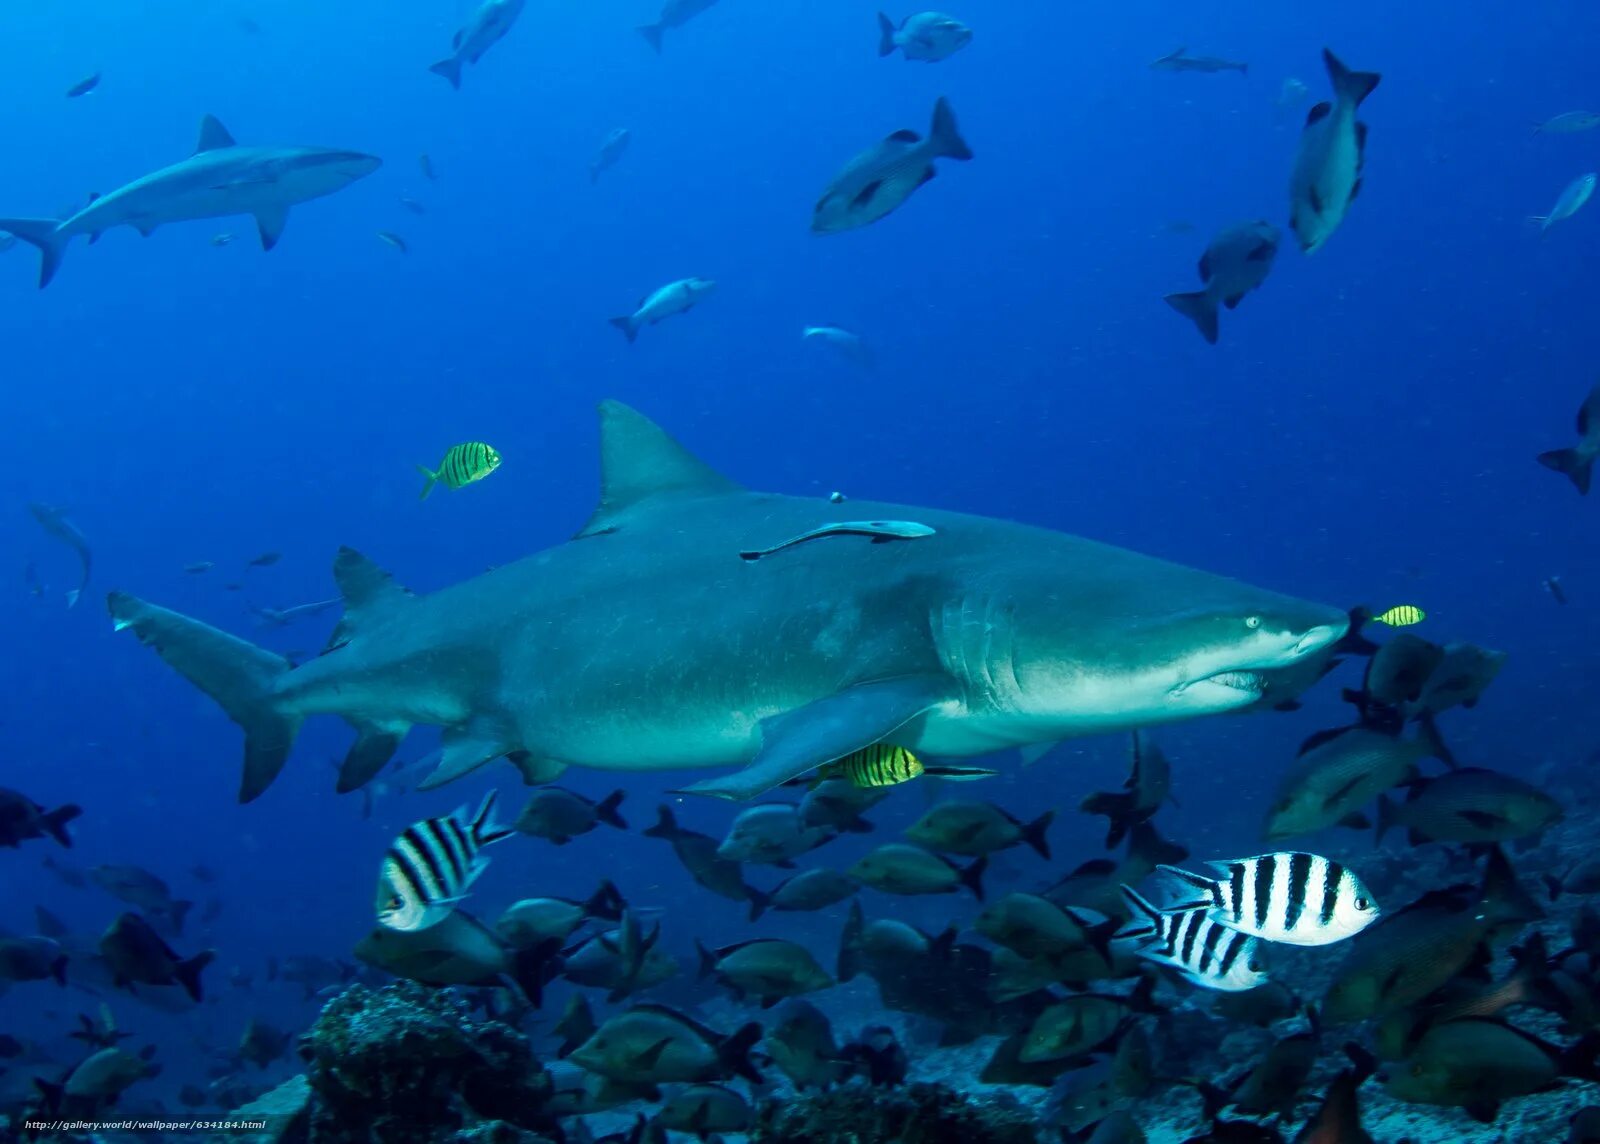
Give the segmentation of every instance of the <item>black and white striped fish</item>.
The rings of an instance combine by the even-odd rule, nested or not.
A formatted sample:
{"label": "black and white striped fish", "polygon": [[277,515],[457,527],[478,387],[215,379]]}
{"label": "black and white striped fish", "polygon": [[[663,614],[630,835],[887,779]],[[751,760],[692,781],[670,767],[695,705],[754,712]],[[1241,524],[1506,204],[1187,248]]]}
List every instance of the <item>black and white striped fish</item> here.
{"label": "black and white striped fish", "polygon": [[1141,958],[1173,967],[1194,984],[1204,988],[1227,992],[1240,992],[1255,988],[1268,980],[1259,940],[1212,920],[1205,910],[1193,909],[1174,914],[1157,908],[1126,885],[1121,890],[1137,916],[1132,928],[1119,932],[1117,939],[1144,939],[1136,952]]}
{"label": "black and white striped fish", "polygon": [[1272,942],[1306,946],[1328,945],[1355,935],[1378,918],[1380,911],[1370,892],[1351,870],[1322,856],[1299,852],[1282,852],[1227,861],[1207,862],[1217,875],[1211,878],[1166,865],[1157,869],[1183,883],[1188,890],[1201,892],[1197,899],[1166,905],[1164,912],[1204,910],[1210,918],[1245,933]]}
{"label": "black and white striped fish", "polygon": [[420,821],[407,828],[390,847],[381,868],[377,899],[378,922],[387,928],[403,931],[423,930],[443,921],[490,862],[479,853],[482,847],[512,835],[514,830],[489,821],[497,793],[491,790],[474,815],[464,805],[448,816]]}

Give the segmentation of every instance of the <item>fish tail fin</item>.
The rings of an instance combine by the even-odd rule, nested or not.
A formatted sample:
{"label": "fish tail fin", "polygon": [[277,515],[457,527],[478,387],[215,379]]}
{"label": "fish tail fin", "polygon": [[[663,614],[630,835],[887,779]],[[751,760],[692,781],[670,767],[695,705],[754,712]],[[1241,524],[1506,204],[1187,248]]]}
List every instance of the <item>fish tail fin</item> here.
{"label": "fish tail fin", "polygon": [[66,605],[69,609],[75,606],[80,599],[81,593],[81,589],[70,589],[65,592]]}
{"label": "fish tail fin", "polygon": [[704,980],[716,974],[717,957],[697,938],[694,943],[697,955],[697,980]]}
{"label": "fish tail fin", "polygon": [[1374,844],[1381,844],[1388,830],[1395,825],[1395,803],[1385,794],[1378,797]]}
{"label": "fish tail fin", "polygon": [[1380,73],[1355,71],[1348,68],[1328,49],[1324,47],[1322,55],[1332,86],[1339,97],[1357,106],[1377,87],[1381,79]]}
{"label": "fish tail fin", "polygon": [[636,29],[640,34],[658,54],[662,51],[663,43],[663,27],[659,24],[639,25]]}
{"label": "fish tail fin", "polygon": [[618,788],[596,805],[596,815],[599,821],[614,828],[625,831],[629,828],[626,820],[619,814],[619,808],[625,797],[625,790]]}
{"label": "fish tail fin", "polygon": [[454,57],[437,62],[429,67],[429,71],[446,79],[454,90],[460,91],[462,65],[459,59]]}
{"label": "fish tail fin", "polygon": [[182,937],[187,916],[194,905],[194,901],[185,899],[172,901],[169,917],[176,935]]}
{"label": "fish tail fin", "polygon": [[439,480],[441,474],[419,463],[416,468],[427,480],[419,496],[419,500],[426,500]]}
{"label": "fish tail fin", "polygon": [[66,829],[67,824],[82,814],[81,808],[74,804],[67,804],[49,812],[43,816],[41,824],[49,835],[64,848],[72,848],[73,839]]}
{"label": "fish tail fin", "polygon": [[602,882],[593,895],[583,903],[583,911],[586,917],[596,918],[609,921],[619,921],[626,903],[616,885],[608,879]]}
{"label": "fish tail fin", "polygon": [[65,1097],[64,1083],[51,1082],[35,1076],[32,1083],[38,1091],[45,1110],[53,1114],[59,1111]]}
{"label": "fish tail fin", "polygon": [[935,155],[965,161],[973,158],[973,153],[960,134],[956,118],[947,98],[942,96],[937,100],[933,113],[929,138]]}
{"label": "fish tail fin", "polygon": [[1216,345],[1219,335],[1218,307],[1209,290],[1169,294],[1164,299],[1171,308],[1192,321],[1208,344]]}
{"label": "fish tail fin", "polygon": [[115,630],[130,629],[145,645],[150,646],[173,668],[221,706],[245,733],[244,767],[239,801],[250,802],[269,788],[286,762],[302,719],[282,713],[276,708],[273,691],[279,680],[293,669],[290,660],[193,619],[151,604],[123,592],[111,592],[107,599]]}
{"label": "fish tail fin", "polygon": [[763,1030],[759,1023],[749,1022],[722,1041],[718,1048],[718,1057],[725,1070],[758,1085],[763,1083],[762,1075],[750,1059],[750,1052],[761,1039]]}
{"label": "fish tail fin", "polygon": [[497,798],[497,790],[490,790],[470,820],[470,835],[481,846],[508,838],[515,833],[514,829],[492,822],[493,809]]}
{"label": "fish tail fin", "polygon": [[880,31],[880,40],[878,48],[878,57],[886,57],[892,54],[897,46],[895,41],[897,29],[893,21],[885,14],[879,11],[877,18]]}
{"label": "fish tail fin", "polygon": [[509,975],[535,1009],[542,1005],[543,989],[565,966],[560,956],[561,940],[552,938],[541,942],[530,948],[518,951],[513,955],[512,967]]}
{"label": "fish tail fin", "polygon": [[959,869],[959,882],[973,893],[979,902],[983,902],[986,898],[982,878],[988,866],[988,858],[984,856],[978,858],[967,867]]}
{"label": "fish tail fin", "polygon": [[758,920],[771,906],[773,898],[772,894],[752,886],[745,886],[749,896],[750,908],[749,921],[753,923]]}
{"label": "fish tail fin", "polygon": [[1047,831],[1055,817],[1055,810],[1050,810],[1022,827],[1022,840],[1046,860],[1050,860],[1051,856],[1047,835]]}
{"label": "fish tail fin", "polygon": [[1573,1045],[1562,1052],[1560,1058],[1562,1076],[1594,1081],[1600,1078],[1600,1033],[1590,1032]]}
{"label": "fish tail fin", "polygon": [[1460,766],[1453,753],[1443,739],[1438,729],[1436,721],[1432,713],[1425,713],[1418,718],[1419,730],[1419,739],[1426,751],[1427,755],[1440,761],[1449,769],[1454,770]]}
{"label": "fish tail fin", "polygon": [[640,833],[646,837],[661,838],[669,841],[681,836],[682,832],[671,809],[665,805],[659,805],[658,810],[658,820],[654,826],[645,829]]}
{"label": "fish tail fin", "polygon": [[[1159,933],[1164,917],[1163,913],[1129,886],[1121,885],[1120,890],[1124,898],[1136,914],[1142,915],[1153,931]],[[1123,936],[1134,936],[1128,931],[1124,931]]]}
{"label": "fish tail fin", "polygon": [[203,1001],[203,990],[200,976],[202,971],[215,960],[216,954],[215,950],[205,950],[193,957],[178,963],[173,970],[173,977],[185,990],[193,1001],[197,1002]]}
{"label": "fish tail fin", "polygon": [[862,966],[862,945],[865,926],[864,912],[858,900],[853,900],[847,920],[841,935],[835,975],[840,983],[848,982],[860,973]]}
{"label": "fish tail fin", "polygon": [[1581,496],[1587,494],[1591,484],[1594,456],[1585,454],[1574,448],[1549,451],[1539,454],[1537,460],[1546,467],[1567,476]]}
{"label": "fish tail fin", "polygon": [[621,330],[630,344],[636,340],[637,334],[637,328],[631,315],[625,315],[608,319],[609,323],[614,327]]}
{"label": "fish tail fin", "polygon": [[70,238],[60,235],[60,222],[54,219],[32,218],[0,218],[0,229],[33,246],[40,251],[41,259],[39,289],[48,286],[58,271]]}

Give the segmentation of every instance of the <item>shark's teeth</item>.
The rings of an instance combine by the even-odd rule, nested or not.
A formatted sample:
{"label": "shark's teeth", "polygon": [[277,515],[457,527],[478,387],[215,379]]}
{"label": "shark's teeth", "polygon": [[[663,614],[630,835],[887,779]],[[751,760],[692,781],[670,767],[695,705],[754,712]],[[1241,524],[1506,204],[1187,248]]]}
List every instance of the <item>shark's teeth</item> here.
{"label": "shark's teeth", "polygon": [[1242,691],[1259,694],[1264,688],[1264,679],[1259,673],[1244,671],[1229,671],[1210,676],[1201,682],[1210,682]]}

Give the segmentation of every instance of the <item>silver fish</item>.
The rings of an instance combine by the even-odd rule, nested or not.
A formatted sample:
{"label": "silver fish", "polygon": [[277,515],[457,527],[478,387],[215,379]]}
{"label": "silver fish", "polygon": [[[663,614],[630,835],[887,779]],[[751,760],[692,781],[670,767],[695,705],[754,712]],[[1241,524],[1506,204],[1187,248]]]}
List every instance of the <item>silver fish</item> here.
{"label": "silver fish", "polygon": [[1378,86],[1381,78],[1378,73],[1351,71],[1325,47],[1322,56],[1334,90],[1334,101],[1318,103],[1311,109],[1302,133],[1290,181],[1291,223],[1303,251],[1308,254],[1321,247],[1342,222],[1360,190],[1367,129],[1356,117],[1360,103]]}
{"label": "silver fish", "polygon": [[768,548],[740,551],[740,559],[750,562],[811,540],[834,536],[868,536],[874,544],[895,540],[918,539],[934,535],[936,530],[929,526],[910,521],[858,521],[827,524],[814,528]]}
{"label": "silver fish", "polygon": [[935,159],[944,158],[966,161],[974,156],[959,132],[955,117],[946,98],[940,97],[935,106],[929,135],[925,140],[909,129],[898,130],[873,147],[854,157],[828,186],[815,205],[810,229],[817,234],[837,233],[879,221],[904,203],[917,189],[936,175]]}

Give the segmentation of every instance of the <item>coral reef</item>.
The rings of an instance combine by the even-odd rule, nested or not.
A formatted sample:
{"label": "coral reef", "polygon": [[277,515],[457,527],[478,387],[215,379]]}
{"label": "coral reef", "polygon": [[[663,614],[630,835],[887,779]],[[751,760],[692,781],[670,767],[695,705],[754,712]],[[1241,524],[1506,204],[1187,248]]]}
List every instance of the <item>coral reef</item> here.
{"label": "coral reef", "polygon": [[[560,1129],[544,1110],[551,1083],[520,1032],[498,1022],[475,1020],[467,1004],[452,994],[403,981],[377,990],[357,984],[329,1003],[300,1045],[311,1091],[310,1139],[318,1144],[425,1144],[453,1137],[460,1140],[527,1141],[534,1133],[561,1140]],[[480,1125],[480,1121],[505,1122],[499,1125]]]}
{"label": "coral reef", "polygon": [[887,1089],[854,1082],[834,1089],[806,1092],[780,1102],[768,1102],[761,1108],[759,1122],[750,1135],[751,1144],[1036,1144],[1033,1119],[1010,1102],[976,1100],[941,1084],[913,1084],[906,1088]]}
{"label": "coral reef", "polygon": [[247,1144],[304,1144],[308,1140],[310,1104],[313,1095],[305,1075],[299,1075],[229,1113],[228,1119],[236,1121],[266,1121],[267,1131],[246,1136]]}

